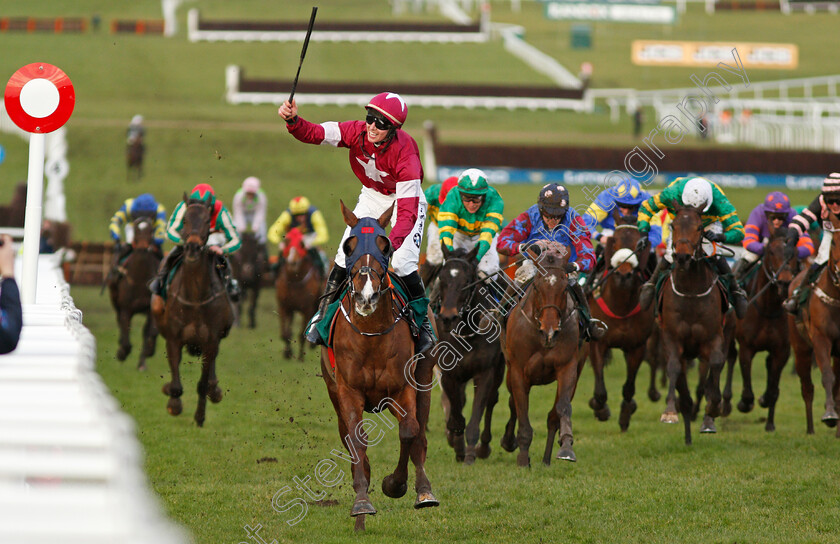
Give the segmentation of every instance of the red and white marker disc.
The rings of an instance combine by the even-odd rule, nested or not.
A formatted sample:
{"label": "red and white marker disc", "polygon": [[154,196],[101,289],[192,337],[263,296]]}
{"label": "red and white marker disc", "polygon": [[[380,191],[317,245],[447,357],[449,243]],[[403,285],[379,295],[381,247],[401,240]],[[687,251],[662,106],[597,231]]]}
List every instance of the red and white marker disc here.
{"label": "red and white marker disc", "polygon": [[5,89],[5,107],[10,117],[17,126],[30,133],[48,133],[56,130],[65,124],[72,114],[75,103],[75,93],[71,80],[61,69],[46,63],[32,63],[21,68],[12,75]]}

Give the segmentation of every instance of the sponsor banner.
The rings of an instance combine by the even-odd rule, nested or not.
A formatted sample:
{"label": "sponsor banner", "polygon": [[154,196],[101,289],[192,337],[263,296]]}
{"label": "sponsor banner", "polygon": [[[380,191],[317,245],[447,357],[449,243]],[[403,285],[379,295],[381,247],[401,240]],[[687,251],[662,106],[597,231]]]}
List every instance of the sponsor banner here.
{"label": "sponsor banner", "polygon": [[736,49],[744,68],[773,69],[782,69],[789,70],[796,69],[798,65],[798,47],[794,44],[773,43],[717,42],[695,42],[648,40],[633,40],[632,45],[632,62],[637,65],[650,66],[715,66],[720,62],[731,63],[733,59],[732,50]]}
{"label": "sponsor banner", "polygon": [[[812,176],[777,174],[724,173],[669,172],[661,172],[649,185],[662,187],[678,177],[693,176],[704,176],[722,187],[752,188],[757,187],[784,187],[791,190],[820,190],[825,176]],[[577,185],[598,185],[603,184],[609,172],[596,170],[543,169],[498,168],[478,166],[487,174],[488,182],[495,185],[514,184],[535,184],[558,183],[572,186]],[[437,171],[437,179],[445,179],[451,176],[456,176],[465,170],[476,166],[440,166]]]}
{"label": "sponsor banner", "polygon": [[[657,5],[661,4],[661,0],[597,0],[597,3],[616,4],[650,5]],[[594,3],[590,0],[539,0],[542,4],[553,3],[575,3],[580,4],[585,3],[590,4]]]}
{"label": "sponsor banner", "polygon": [[601,21],[616,22],[666,24],[674,24],[676,20],[676,10],[674,6],[625,3],[585,2],[551,2],[545,4],[545,17],[550,20],[571,20],[597,22]]}

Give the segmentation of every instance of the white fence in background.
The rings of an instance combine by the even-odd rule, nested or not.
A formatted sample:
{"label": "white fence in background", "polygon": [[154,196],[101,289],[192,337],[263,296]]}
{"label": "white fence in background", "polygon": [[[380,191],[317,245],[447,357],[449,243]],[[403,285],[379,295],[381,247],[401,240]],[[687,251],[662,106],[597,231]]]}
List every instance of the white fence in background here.
{"label": "white fence in background", "polygon": [[38,284],[35,303],[23,307],[24,326],[19,344],[14,352],[0,356],[0,542],[12,544],[178,544],[190,541],[184,531],[167,520],[142,471],[143,458],[132,420],[122,412],[95,370],[96,346],[93,336],[82,324],[82,314],[75,306],[59,268],[59,256],[42,254],[39,259]]}

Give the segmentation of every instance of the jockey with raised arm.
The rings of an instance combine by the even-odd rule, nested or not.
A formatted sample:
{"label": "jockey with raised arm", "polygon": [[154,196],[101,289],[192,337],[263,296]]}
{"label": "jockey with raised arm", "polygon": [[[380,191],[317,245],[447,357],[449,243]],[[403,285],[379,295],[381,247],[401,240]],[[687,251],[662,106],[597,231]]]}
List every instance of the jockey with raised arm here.
{"label": "jockey with raised arm", "polygon": [[327,259],[320,247],[329,240],[329,234],[325,220],[321,212],[304,196],[298,196],[291,199],[287,209],[283,211],[269,229],[268,234],[269,241],[279,249],[282,257],[285,235],[293,228],[298,228],[303,235],[303,245],[322,274],[326,273]]}
{"label": "jockey with raised arm", "polygon": [[[744,229],[734,208],[719,186],[702,177],[682,177],[676,179],[661,192],[646,201],[641,205],[638,217],[638,227],[643,236],[638,242],[637,250],[646,247],[648,240],[644,237],[651,229],[651,218],[663,209],[667,209],[670,215],[675,215],[675,205],[690,206],[700,211],[705,238],[710,242],[736,244],[744,238]],[[727,283],[729,290],[729,298],[739,318],[743,318],[746,312],[748,303],[744,292],[735,279],[724,256],[712,254],[713,248],[710,244],[703,243],[705,252],[714,262],[718,273]],[[671,268],[673,257],[671,242],[651,277],[643,286],[640,296],[640,307],[647,310],[653,300],[658,280]]]}
{"label": "jockey with raised arm", "polygon": [[[537,274],[537,267],[531,260],[531,254],[540,252],[542,248],[557,244],[563,246],[571,253],[567,260],[569,267],[569,290],[580,315],[580,324],[582,336],[585,340],[599,340],[606,332],[606,327],[600,320],[592,319],[588,304],[582,289],[576,280],[576,274],[592,272],[595,262],[595,256],[589,232],[583,219],[570,205],[568,190],[564,186],[551,182],[541,189],[537,203],[518,216],[501,231],[497,242],[498,252],[505,255],[513,256],[521,253],[524,258],[515,278],[515,283],[521,288]],[[510,288],[507,294],[512,294]]]}
{"label": "jockey with raised arm", "polygon": [[[325,144],[349,149],[349,161],[351,169],[363,186],[358,202],[353,211],[357,217],[379,217],[392,206],[396,207],[391,220],[392,227],[389,237],[394,252],[391,258],[391,265],[395,273],[405,284],[411,301],[425,300],[425,288],[418,272],[418,264],[427,204],[421,186],[423,175],[418,146],[413,138],[401,128],[407,118],[407,104],[397,93],[383,92],[373,97],[366,106],[366,117],[364,121],[329,122],[314,124],[299,117],[296,102],[285,101],[277,113],[285,120],[288,132],[301,142],[318,145]],[[340,293],[340,287],[347,278],[346,257],[342,247],[351,232],[348,226],[339,244],[334,266],[330,273],[318,311],[310,322],[306,336],[309,341],[318,344],[324,343],[315,325],[323,319],[328,306]],[[435,337],[424,311],[415,349],[418,354],[434,345]]]}
{"label": "jockey with raised arm", "polygon": [[[209,202],[211,206],[210,225],[210,231],[211,235],[207,242],[206,249],[217,255],[219,260],[218,267],[232,300],[238,300],[239,292],[238,282],[231,277],[231,268],[227,256],[239,249],[241,242],[230,214],[221,201],[216,199],[213,188],[208,184],[201,183],[195,186],[188,197],[187,201],[180,201],[176,206],[171,216],[166,229],[167,236],[176,246],[167,255],[161,263],[158,274],[153,280],[149,287],[154,295],[161,296],[167,278],[172,268],[184,251],[180,232],[183,227],[183,220],[189,201]],[[220,234],[224,239],[224,243],[218,244],[214,239],[214,234]]]}
{"label": "jockey with raised arm", "polygon": [[[809,225],[815,221],[823,221],[824,225],[831,215],[840,216],[840,173],[832,173],[824,179],[821,192],[805,209],[791,220],[786,249],[788,255],[792,256],[794,249],[797,245],[797,240],[808,235]],[[796,288],[789,298],[783,304],[785,310],[795,315],[799,308],[809,297],[812,286],[817,280],[830,255],[830,250],[833,238],[830,232],[824,232],[816,256],[800,286]]]}
{"label": "jockey with raised arm", "polygon": [[[749,268],[763,256],[766,242],[770,236],[770,227],[772,226],[774,230],[787,227],[797,214],[791,207],[789,197],[781,192],[775,191],[768,194],[763,203],[752,210],[745,224],[745,236],[742,242],[744,251],[732,270],[737,280],[745,275]],[[799,240],[797,246],[797,256],[799,260],[805,259],[814,253],[814,246],[807,232]]]}
{"label": "jockey with raised arm", "polygon": [[118,263],[131,252],[131,241],[127,230],[125,244],[121,244],[121,234],[124,229],[139,217],[145,217],[154,223],[154,242],[156,252],[162,257],[162,246],[167,222],[165,209],[163,205],[156,202],[155,198],[149,193],[145,193],[133,198],[126,199],[120,208],[111,218],[109,228],[111,236],[115,243],[116,263]]}

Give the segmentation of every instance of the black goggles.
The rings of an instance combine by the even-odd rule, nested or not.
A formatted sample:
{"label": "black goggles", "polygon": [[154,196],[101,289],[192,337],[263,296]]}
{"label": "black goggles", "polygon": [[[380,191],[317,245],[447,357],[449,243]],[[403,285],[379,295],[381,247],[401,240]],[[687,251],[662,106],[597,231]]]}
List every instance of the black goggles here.
{"label": "black goggles", "polygon": [[461,194],[461,199],[465,202],[476,203],[480,203],[484,201],[484,196],[480,195]]}
{"label": "black goggles", "polygon": [[827,205],[835,205],[840,204],[840,196],[836,196],[832,195],[833,196],[825,196],[823,197],[824,201]]}
{"label": "black goggles", "polygon": [[376,128],[380,130],[386,130],[391,129],[393,125],[384,118],[368,113],[365,120],[367,124],[375,124]]}
{"label": "black goggles", "polygon": [[784,213],[780,213],[770,212],[765,214],[767,215],[766,216],[769,221],[773,221],[778,220],[783,221],[787,219],[788,215]]}

